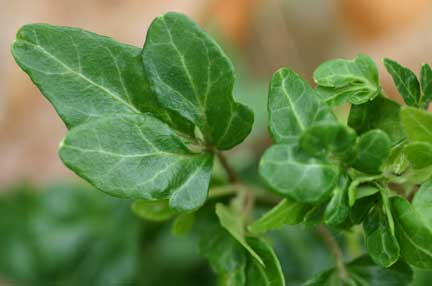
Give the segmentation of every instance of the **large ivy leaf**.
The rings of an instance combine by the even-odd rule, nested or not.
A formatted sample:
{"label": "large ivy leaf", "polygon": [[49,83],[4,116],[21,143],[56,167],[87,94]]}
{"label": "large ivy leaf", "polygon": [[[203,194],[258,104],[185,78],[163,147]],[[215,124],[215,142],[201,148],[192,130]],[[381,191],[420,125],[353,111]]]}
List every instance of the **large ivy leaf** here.
{"label": "large ivy leaf", "polygon": [[432,165],[432,144],[424,142],[414,142],[410,143],[405,146],[403,151],[409,161],[414,169],[419,169],[427,167],[427,166]]}
{"label": "large ivy leaf", "polygon": [[401,256],[404,260],[410,264],[420,268],[428,269],[432,269],[432,231],[431,227],[424,219],[421,213],[420,213],[407,201],[403,198],[398,196],[397,197],[393,197],[391,201],[394,212],[396,227],[396,232],[400,246]]}
{"label": "large ivy leaf", "polygon": [[358,55],[354,60],[336,59],[327,61],[321,64],[314,72],[313,77],[318,86],[317,90],[321,97],[330,105],[338,105],[347,102],[354,104],[361,104],[372,100],[381,93],[381,89],[378,76],[378,71],[376,65],[370,57],[363,55]]}
{"label": "large ivy leaf", "polygon": [[234,101],[233,97],[234,73],[232,64],[217,43],[212,39],[199,27],[184,15],[173,13],[167,13],[155,19],[148,30],[143,52],[143,63],[159,101],[163,106],[177,112],[198,126],[208,142],[220,149],[228,149],[238,144],[250,133],[253,122],[253,112],[245,106]]}
{"label": "large ivy leaf", "polygon": [[28,74],[44,95],[53,105],[68,128],[102,117],[121,113],[126,114],[132,114],[144,112],[150,112],[172,126],[190,135],[193,131],[194,126],[174,113],[162,109],[157,102],[156,97],[150,89],[148,80],[143,70],[140,54],[142,49],[119,43],[107,37],[102,36],[76,28],[60,27],[43,24],[35,24],[22,27],[17,34],[17,38],[12,47],[12,52],[19,66]]}
{"label": "large ivy leaf", "polygon": [[401,119],[402,125],[409,139],[413,141],[418,141],[423,142],[432,143],[432,115],[426,111],[410,107],[403,107],[401,111]]}
{"label": "large ivy leaf", "polygon": [[378,204],[367,217],[363,225],[366,236],[366,246],[369,254],[374,262],[384,267],[388,267],[395,263],[398,259],[400,254],[400,248],[397,239],[392,233],[388,223],[388,220],[381,208]]}
{"label": "large ivy leaf", "polygon": [[381,167],[388,157],[390,152],[391,143],[389,138],[386,133],[378,129],[376,129],[365,133],[359,137],[359,140],[356,146],[357,152],[356,157],[353,163],[353,167],[363,172],[373,174],[381,172]]}
{"label": "large ivy leaf", "polygon": [[428,107],[431,100],[432,102],[432,70],[429,64],[423,64],[421,68],[420,79],[422,94],[421,101],[422,105],[426,110]]}
{"label": "large ivy leaf", "polygon": [[301,133],[314,123],[323,122],[337,122],[334,116],[330,111],[326,104],[321,101],[313,89],[298,74],[288,69],[284,68],[277,71],[273,76],[270,84],[268,104],[269,118],[269,128],[271,136],[276,143],[285,143],[296,142]]}
{"label": "large ivy leaf", "polygon": [[352,105],[349,115],[348,121],[348,125],[358,132],[359,135],[373,129],[380,129],[388,134],[393,144],[400,142],[405,136],[400,121],[400,110],[401,106],[397,103],[387,98],[380,96],[369,102],[359,105]]}
{"label": "large ivy leaf", "polygon": [[299,202],[286,198],[280,202],[273,208],[262,216],[256,221],[247,228],[254,233],[264,233],[268,231],[280,228],[286,225],[292,225],[297,224],[302,222],[307,211],[310,211],[311,205]]}
{"label": "large ivy leaf", "polygon": [[386,58],[383,62],[387,70],[391,75],[396,86],[396,87],[403,98],[406,104],[410,106],[419,106],[420,100],[420,85],[418,80],[415,74],[409,69],[392,60]]}
{"label": "large ivy leaf", "polygon": [[182,141],[182,139],[165,124],[159,120],[149,115],[123,115],[115,117],[104,118],[73,128],[67,135],[61,145],[60,156],[66,166],[101,190],[115,196],[151,200],[169,199],[169,204],[171,208],[179,210],[191,210],[199,207],[206,201],[212,166],[212,155],[204,153],[196,154],[190,151]]}
{"label": "large ivy leaf", "polygon": [[367,255],[358,258],[345,265],[350,276],[348,281],[342,281],[337,272],[334,268],[322,273],[303,284],[305,286],[343,286],[347,285],[354,286],[408,286],[411,282],[413,278],[413,273],[411,269],[407,264],[400,261],[388,268],[384,268],[374,263]]}
{"label": "large ivy leaf", "polygon": [[421,186],[415,195],[413,199],[412,204],[413,206],[416,210],[422,217],[427,224],[432,228],[432,180],[429,180],[421,185]]}
{"label": "large ivy leaf", "polygon": [[329,162],[311,157],[294,144],[276,144],[269,148],[264,154],[260,161],[259,172],[266,182],[274,191],[283,196],[302,202],[308,203],[317,202],[327,198],[337,182],[338,175],[338,171],[337,167]]}

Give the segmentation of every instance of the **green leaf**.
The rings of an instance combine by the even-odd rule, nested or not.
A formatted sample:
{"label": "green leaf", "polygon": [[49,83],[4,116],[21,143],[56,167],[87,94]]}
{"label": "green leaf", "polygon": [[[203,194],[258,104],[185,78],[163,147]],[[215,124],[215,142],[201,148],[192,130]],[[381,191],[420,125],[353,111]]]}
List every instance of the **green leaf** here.
{"label": "green leaf", "polygon": [[211,154],[197,154],[190,151],[179,136],[161,121],[149,115],[118,115],[120,116],[100,119],[71,129],[61,144],[59,154],[64,163],[78,175],[82,177],[101,190],[115,196],[137,199],[154,200],[169,199],[169,204],[171,208],[181,211],[194,210],[203,205],[207,196],[213,158]]}
{"label": "green leaf", "polygon": [[429,180],[421,185],[421,186],[415,195],[413,199],[412,204],[413,206],[416,210],[422,217],[425,222],[432,228],[432,180]]}
{"label": "green leaf", "polygon": [[376,65],[370,57],[363,55],[358,55],[354,60],[336,59],[327,61],[321,64],[315,71],[313,77],[318,86],[317,90],[321,97],[331,106],[349,102],[353,104],[361,104],[372,100],[381,93],[381,88],[379,83],[378,72]]}
{"label": "green leaf", "polygon": [[208,142],[220,149],[229,149],[244,140],[251,130],[253,122],[253,114],[251,110],[233,99],[234,72],[231,62],[216,42],[212,39],[199,27],[184,15],[176,13],[167,13],[155,19],[148,30],[142,56],[145,70],[148,74],[155,92],[161,105],[178,113],[197,125]]}
{"label": "green leaf", "polygon": [[374,262],[384,267],[388,267],[394,264],[398,259],[400,254],[400,250],[398,242],[396,238],[392,233],[389,226],[387,217],[382,210],[380,205],[377,205],[367,217],[363,225],[366,236],[366,246],[369,254]]}
{"label": "green leaf", "polygon": [[334,188],[332,197],[326,208],[324,215],[324,222],[329,225],[333,225],[336,226],[342,224],[346,220],[349,215],[350,209],[348,203],[348,193],[347,191],[349,179],[345,176],[341,175],[339,179],[338,185]]}
{"label": "green leaf", "polygon": [[337,271],[333,268],[320,274],[302,285],[307,286],[345,286],[349,285],[362,286],[408,286],[411,282],[413,278],[413,272],[409,266],[405,263],[400,261],[388,268],[384,268],[374,263],[368,256],[364,255],[354,260],[346,265],[350,277],[349,281],[342,281],[339,277]]}
{"label": "green leaf", "polygon": [[228,207],[220,203],[216,204],[216,213],[222,226],[248,251],[250,255],[256,259],[261,265],[265,265],[263,261],[257,253],[252,248],[247,242],[245,238],[245,229],[243,221],[241,215],[236,213]]}
{"label": "green leaf", "polygon": [[185,234],[189,232],[193,225],[195,221],[195,217],[194,213],[181,213],[174,221],[171,230],[172,235],[180,236]]}
{"label": "green leaf", "polygon": [[296,142],[301,133],[313,124],[320,122],[336,122],[336,120],[326,104],[322,102],[315,92],[308,84],[308,83],[297,74],[291,70],[284,68],[277,71],[273,76],[270,84],[268,104],[269,118],[269,131],[275,143],[287,143]]}
{"label": "green leaf", "polygon": [[406,141],[403,141],[398,144],[392,147],[388,158],[384,166],[385,166],[385,170],[389,170],[393,173],[397,175],[401,175],[404,171],[406,171],[409,166],[410,165],[404,149],[406,145]]}
{"label": "green leaf", "polygon": [[402,125],[409,139],[413,141],[418,141],[423,142],[432,143],[432,115],[426,111],[410,107],[403,107],[401,111],[401,119]]}
{"label": "green leaf", "polygon": [[352,129],[336,123],[319,123],[312,126],[305,131],[301,135],[299,143],[301,148],[313,156],[320,157],[324,157],[329,154],[341,155],[348,150],[353,147],[356,139],[356,133]]}
{"label": "green leaf", "polygon": [[391,75],[396,86],[396,87],[403,98],[406,104],[410,106],[419,106],[420,98],[420,85],[418,80],[415,74],[409,69],[392,60],[387,58],[383,61],[387,70]]}
{"label": "green leaf", "polygon": [[278,259],[271,246],[266,242],[264,240],[253,237],[248,237],[247,242],[257,253],[262,259],[264,263],[265,267],[257,262],[255,259],[249,259],[248,264],[246,270],[246,286],[284,286],[285,284],[283,273]]}
{"label": "green leaf", "polygon": [[388,157],[390,152],[391,143],[389,137],[383,131],[376,129],[378,130],[372,130],[361,135],[356,146],[357,153],[353,165],[354,168],[360,171],[371,174],[375,174],[381,172],[381,167]]}
{"label": "green leaf", "polygon": [[406,145],[405,146],[403,151],[413,168],[418,169],[424,168],[430,165],[432,165],[432,144],[423,142],[413,142]]}
{"label": "green leaf", "polygon": [[405,136],[400,121],[400,110],[401,106],[397,103],[385,97],[379,96],[372,101],[359,105],[352,105],[349,115],[348,121],[348,125],[354,129],[359,135],[374,129],[379,129],[387,133],[393,144],[400,142]]}
{"label": "green leaf", "polygon": [[311,157],[296,146],[292,144],[277,144],[272,146],[266,151],[261,159],[259,169],[260,174],[269,186],[276,192],[281,195],[295,200],[300,202],[311,203],[321,201],[328,197],[333,188],[337,182],[338,174],[338,168],[334,165],[328,162]]}
{"label": "green leaf", "polygon": [[173,217],[176,213],[174,210],[170,209],[168,200],[149,201],[147,200],[137,200],[133,202],[131,207],[133,212],[139,217],[147,220],[154,221],[162,221],[167,220]]}
{"label": "green leaf", "polygon": [[414,266],[425,269],[432,269],[432,231],[428,223],[424,219],[420,213],[402,197],[397,196],[392,198],[391,202],[394,212],[396,226],[396,230],[401,252],[401,256],[405,261]]}
{"label": "green leaf", "polygon": [[256,234],[268,232],[268,231],[280,228],[286,225],[292,225],[297,224],[302,222],[306,213],[311,207],[310,205],[302,203],[286,198],[280,202],[273,208],[248,227],[249,231]]}
{"label": "green leaf", "polygon": [[22,27],[17,34],[17,38],[12,47],[12,53],[20,67],[25,71],[47,99],[51,102],[62,119],[69,128],[103,117],[121,114],[132,114],[149,112],[179,130],[189,134],[193,132],[193,125],[174,113],[165,110],[160,107],[154,94],[151,90],[141,62],[141,49],[117,42],[107,37],[102,36],[76,28],[60,27],[43,24],[34,24]]}
{"label": "green leaf", "polygon": [[428,109],[429,104],[432,99],[432,70],[429,64],[423,64],[421,68],[420,78],[422,94],[423,94],[421,100],[422,106],[426,109]]}

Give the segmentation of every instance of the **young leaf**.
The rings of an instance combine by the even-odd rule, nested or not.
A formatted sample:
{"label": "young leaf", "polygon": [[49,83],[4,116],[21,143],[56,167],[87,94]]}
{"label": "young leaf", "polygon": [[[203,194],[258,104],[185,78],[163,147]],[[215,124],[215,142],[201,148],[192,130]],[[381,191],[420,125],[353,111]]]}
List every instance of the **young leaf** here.
{"label": "young leaf", "polygon": [[338,168],[334,165],[326,161],[314,158],[303,152],[296,145],[290,144],[277,144],[269,148],[264,154],[260,161],[259,172],[268,185],[277,193],[300,202],[311,203],[321,201],[328,197],[333,188],[337,182],[338,172]]}
{"label": "young leaf", "polygon": [[394,264],[398,259],[400,254],[400,250],[398,242],[396,238],[392,233],[389,226],[387,218],[378,204],[367,217],[363,225],[366,236],[366,246],[369,254],[374,262],[386,268]]}
{"label": "young leaf", "polygon": [[169,204],[171,208],[182,211],[194,210],[202,206],[206,199],[207,195],[212,166],[213,156],[205,153],[199,154],[193,153],[186,147],[181,138],[165,124],[159,120],[149,115],[118,115],[120,116],[99,119],[86,124],[81,125],[70,130],[61,145],[59,153],[64,163],[78,175],[82,177],[101,190],[115,196],[139,199],[152,200],[169,199]]}
{"label": "young leaf", "polygon": [[415,195],[413,199],[412,204],[413,206],[416,210],[422,217],[427,224],[432,228],[432,207],[431,209],[432,201],[432,180],[426,181],[428,182],[423,183]]}
{"label": "young leaf", "polygon": [[233,99],[234,72],[231,62],[216,42],[212,39],[199,27],[184,15],[176,13],[167,13],[155,19],[147,32],[147,37],[142,53],[144,67],[148,74],[155,92],[161,105],[178,113],[197,125],[208,142],[220,149],[229,149],[244,140],[251,130],[253,122],[253,114],[251,110]]}
{"label": "young leaf", "polygon": [[421,100],[422,106],[426,109],[428,109],[429,104],[432,99],[432,70],[429,64],[423,64],[421,68],[420,78],[422,93],[423,94]]}
{"label": "young leaf", "polygon": [[264,233],[268,231],[280,228],[286,225],[292,225],[297,224],[302,222],[306,213],[311,207],[310,205],[302,203],[286,198],[280,202],[273,208],[248,227],[249,230],[253,233]]}
{"label": "young leaf", "polygon": [[140,59],[141,49],[131,46],[119,43],[107,37],[102,36],[76,28],[60,27],[43,24],[35,24],[22,27],[17,34],[17,38],[12,47],[12,53],[20,67],[28,74],[43,94],[52,104],[69,129],[76,126],[98,118],[120,114],[132,114],[149,112],[179,130],[189,134],[193,133],[193,125],[173,112],[166,111],[160,107],[155,96],[151,90]]}
{"label": "young leaf", "polygon": [[251,256],[255,258],[260,264],[264,266],[264,262],[260,257],[254,250],[252,247],[250,247],[245,238],[245,231],[244,226],[241,215],[235,213],[228,207],[220,203],[216,204],[216,213],[222,226],[249,252]]}
{"label": "young leaf", "polygon": [[393,197],[391,202],[394,212],[396,227],[396,232],[400,246],[401,256],[405,261],[414,266],[425,269],[432,269],[432,229],[419,212],[402,197]]}
{"label": "young leaf", "polygon": [[376,66],[372,59],[364,55],[359,55],[353,60],[337,59],[324,62],[315,70],[313,77],[318,86],[317,90],[320,95],[326,102],[332,106],[341,104],[347,102],[354,104],[361,104],[373,100],[376,96],[380,94],[381,89],[378,77],[378,71]]}
{"label": "young leaf", "polygon": [[415,74],[409,69],[392,60],[386,58],[383,62],[387,70],[391,75],[396,86],[396,87],[403,98],[406,104],[410,106],[419,106],[420,100],[420,85],[418,80]]}
{"label": "young leaf", "polygon": [[182,213],[175,219],[172,225],[171,232],[174,235],[178,236],[183,235],[189,232],[193,225],[195,220],[195,216],[194,213]]}
{"label": "young leaf", "polygon": [[352,105],[349,115],[348,121],[348,125],[355,130],[359,135],[374,129],[379,129],[385,132],[390,138],[393,144],[400,142],[405,136],[400,121],[400,110],[401,106],[397,103],[385,97],[379,96],[372,101],[359,105]]}
{"label": "young leaf", "polygon": [[350,277],[348,281],[342,281],[334,268],[324,272],[306,282],[303,286],[343,286],[347,285],[362,286],[406,286],[410,284],[413,278],[413,272],[409,266],[405,263],[400,261],[388,268],[384,268],[374,263],[368,256],[364,255],[354,260],[346,265],[347,270]]}
{"label": "young leaf", "polygon": [[335,116],[331,113],[327,105],[321,101],[312,88],[298,74],[288,69],[284,68],[277,71],[273,76],[270,85],[268,102],[269,120],[269,131],[275,143],[288,143],[295,142],[304,130],[316,123],[321,122],[336,122]]}
{"label": "young leaf", "polygon": [[410,107],[403,107],[401,111],[401,119],[402,125],[409,139],[413,141],[418,141],[423,142],[432,143],[432,115],[426,111]]}
{"label": "young leaf", "polygon": [[390,152],[391,143],[389,137],[382,131],[377,129],[367,132],[360,136],[356,148],[357,152],[356,157],[353,164],[353,167],[358,170],[366,173],[373,174],[379,173],[383,164],[388,157]]}
{"label": "young leaf", "polygon": [[177,213],[169,207],[169,201],[167,200],[150,201],[146,200],[135,200],[131,206],[132,210],[137,216],[147,220],[154,221],[162,221],[167,220],[173,217]]}
{"label": "young leaf", "polygon": [[276,255],[270,245],[266,242],[264,240],[253,237],[248,237],[247,242],[257,253],[262,259],[264,263],[265,267],[257,262],[255,259],[249,259],[248,264],[246,270],[246,286],[284,286],[285,282],[281,266]]}
{"label": "young leaf", "polygon": [[334,225],[336,226],[341,224],[345,221],[349,214],[350,209],[348,203],[348,193],[347,191],[349,179],[345,176],[341,175],[339,179],[339,183],[335,188],[333,192],[333,196],[327,206],[324,215],[324,222],[329,225]]}
{"label": "young leaf", "polygon": [[423,142],[413,142],[406,145],[405,146],[403,151],[409,161],[414,169],[419,169],[424,168],[430,165],[432,165],[432,144]]}
{"label": "young leaf", "polygon": [[356,133],[352,129],[336,123],[319,123],[308,128],[301,136],[299,143],[301,148],[307,152],[312,156],[319,157],[324,157],[330,153],[336,155],[341,155],[349,149],[353,147],[356,139]]}

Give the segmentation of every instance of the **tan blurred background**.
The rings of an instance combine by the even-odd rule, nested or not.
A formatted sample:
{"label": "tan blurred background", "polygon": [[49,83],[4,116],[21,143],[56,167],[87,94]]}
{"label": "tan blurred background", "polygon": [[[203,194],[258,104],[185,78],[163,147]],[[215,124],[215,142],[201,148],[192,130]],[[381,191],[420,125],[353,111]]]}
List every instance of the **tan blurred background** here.
{"label": "tan blurred background", "polygon": [[[336,57],[352,57],[359,53],[369,54],[377,61],[382,72],[381,57],[393,58],[418,72],[421,62],[432,62],[432,20],[429,16],[432,11],[432,0],[227,0],[76,0],[72,1],[60,0],[0,0],[0,185],[4,186],[20,180],[43,182],[59,179],[70,175],[57,156],[57,147],[66,130],[52,108],[22,71],[17,66],[8,50],[18,28],[26,23],[43,22],[59,25],[75,26],[113,37],[121,42],[142,46],[145,36],[145,32],[153,18],[166,11],[177,11],[187,14],[198,22],[221,41],[236,64],[240,62],[253,81],[268,82],[273,71],[282,66],[291,67],[309,79],[315,67],[323,60]],[[390,78],[382,73],[385,88],[390,96],[396,96]],[[265,92],[257,96],[267,97]]]}

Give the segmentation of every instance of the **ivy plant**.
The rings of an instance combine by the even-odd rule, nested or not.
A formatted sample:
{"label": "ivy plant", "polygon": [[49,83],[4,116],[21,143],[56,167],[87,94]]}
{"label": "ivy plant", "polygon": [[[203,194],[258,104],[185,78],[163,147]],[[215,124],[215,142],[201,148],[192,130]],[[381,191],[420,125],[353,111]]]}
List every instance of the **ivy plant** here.
{"label": "ivy plant", "polygon": [[[432,98],[432,71],[429,65],[422,65],[419,80],[414,72],[390,59],[384,59],[384,65],[391,76],[406,105],[402,106],[386,96],[380,83],[377,66],[370,57],[361,54],[352,60],[340,59],[326,61],[315,70],[313,77],[316,86],[312,86],[291,69],[283,68],[275,72],[270,83],[268,98],[269,131],[274,144],[263,153],[258,170],[264,184],[255,186],[244,182],[222,153],[240,144],[250,133],[254,118],[251,109],[234,99],[233,88],[235,79],[233,65],[220,46],[187,16],[176,13],[167,13],[155,19],[150,26],[143,48],[122,44],[112,39],[79,29],[41,24],[26,25],[20,29],[11,50],[17,62],[54,107],[69,131],[60,144],[59,155],[64,164],[79,176],[107,194],[133,200],[132,209],[137,216],[152,221],[173,220],[173,234],[184,234],[194,227],[200,230],[200,252],[209,262],[221,285],[244,286],[258,285],[279,286],[285,285],[283,272],[267,233],[287,225],[302,224],[315,229],[336,259],[334,267],[307,281],[304,285],[408,285],[413,277],[411,266],[432,270],[432,115],[426,111]],[[365,253],[355,256],[347,251],[346,242],[338,238],[360,232],[364,238]],[[217,186],[212,180],[216,161],[227,172],[227,179]],[[331,110],[342,103],[351,105],[347,122],[342,121]],[[257,212],[260,205],[267,205],[267,213]],[[211,212],[204,215],[201,210],[210,208]]]}

